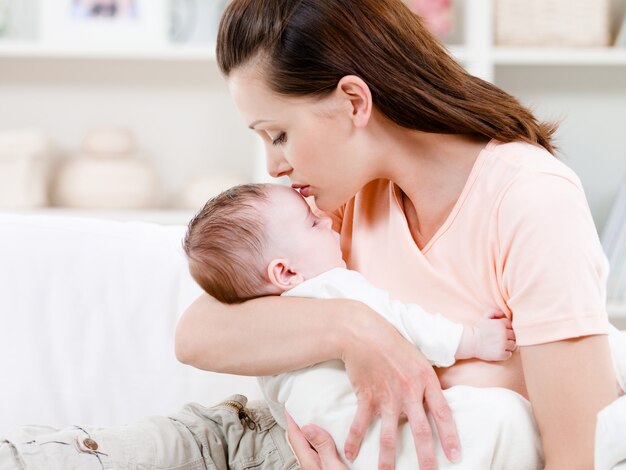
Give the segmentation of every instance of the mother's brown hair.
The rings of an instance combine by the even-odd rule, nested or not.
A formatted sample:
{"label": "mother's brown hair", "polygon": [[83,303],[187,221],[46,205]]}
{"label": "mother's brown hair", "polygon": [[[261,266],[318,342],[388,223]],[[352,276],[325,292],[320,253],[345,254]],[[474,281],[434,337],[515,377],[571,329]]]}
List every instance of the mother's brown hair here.
{"label": "mother's brown hair", "polygon": [[233,0],[227,8],[220,23],[217,46],[217,59],[222,72],[227,76],[235,69],[262,54],[265,78],[270,89],[284,95],[323,95],[333,91],[342,77],[353,74],[362,78],[370,88],[375,106],[392,121],[403,127],[426,132],[448,134],[465,134],[493,138],[503,142],[520,141],[537,143],[553,153],[552,137],[557,124],[539,122],[535,116],[515,98],[492,84],[467,73],[427,29],[421,19],[410,11],[400,0]]}

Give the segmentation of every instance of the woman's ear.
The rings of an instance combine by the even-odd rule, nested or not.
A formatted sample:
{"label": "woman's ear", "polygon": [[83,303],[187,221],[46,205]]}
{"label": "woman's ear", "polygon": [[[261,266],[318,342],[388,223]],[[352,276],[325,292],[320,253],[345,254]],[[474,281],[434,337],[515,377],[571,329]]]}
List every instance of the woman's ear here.
{"label": "woman's ear", "polygon": [[369,87],[360,77],[353,75],[347,75],[340,80],[337,86],[337,92],[349,100],[352,117],[355,126],[361,128],[367,126],[372,112],[372,96]]}
{"label": "woman's ear", "polygon": [[284,292],[294,287],[304,281],[303,276],[290,269],[290,264],[288,259],[273,259],[268,266],[267,271],[270,282],[279,289]]}

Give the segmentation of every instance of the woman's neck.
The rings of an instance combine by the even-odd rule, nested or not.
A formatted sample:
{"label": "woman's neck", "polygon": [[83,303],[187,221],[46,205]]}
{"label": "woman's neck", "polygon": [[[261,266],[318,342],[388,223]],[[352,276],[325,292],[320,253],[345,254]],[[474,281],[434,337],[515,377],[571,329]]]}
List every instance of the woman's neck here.
{"label": "woman's neck", "polygon": [[378,167],[382,177],[393,181],[404,192],[403,203],[405,212],[413,237],[420,248],[426,244],[448,217],[464,188],[478,155],[487,143],[487,139],[458,135],[431,134],[404,129],[397,126],[393,126],[385,132],[388,139]]}

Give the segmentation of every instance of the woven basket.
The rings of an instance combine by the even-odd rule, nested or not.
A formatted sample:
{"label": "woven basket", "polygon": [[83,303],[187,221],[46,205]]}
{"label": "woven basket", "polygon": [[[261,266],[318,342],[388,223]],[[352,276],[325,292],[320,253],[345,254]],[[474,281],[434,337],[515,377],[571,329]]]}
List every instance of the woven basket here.
{"label": "woven basket", "polygon": [[496,44],[506,46],[608,46],[610,41],[609,22],[609,0],[496,0]]}

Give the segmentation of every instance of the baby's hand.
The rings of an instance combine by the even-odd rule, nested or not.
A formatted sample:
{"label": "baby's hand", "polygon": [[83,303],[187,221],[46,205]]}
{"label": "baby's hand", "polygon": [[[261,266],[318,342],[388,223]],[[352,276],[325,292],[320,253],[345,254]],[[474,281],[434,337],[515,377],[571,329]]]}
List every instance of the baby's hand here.
{"label": "baby's hand", "polygon": [[474,342],[475,348],[474,357],[487,361],[501,361],[509,359],[516,348],[515,335],[513,331],[511,321],[501,312],[494,312],[488,314],[472,326],[474,337]]}
{"label": "baby's hand", "polygon": [[501,312],[494,312],[488,314],[473,325],[465,327],[461,341],[455,357],[458,359],[477,358],[487,361],[501,361],[509,359],[516,348],[515,335],[510,320]]}

